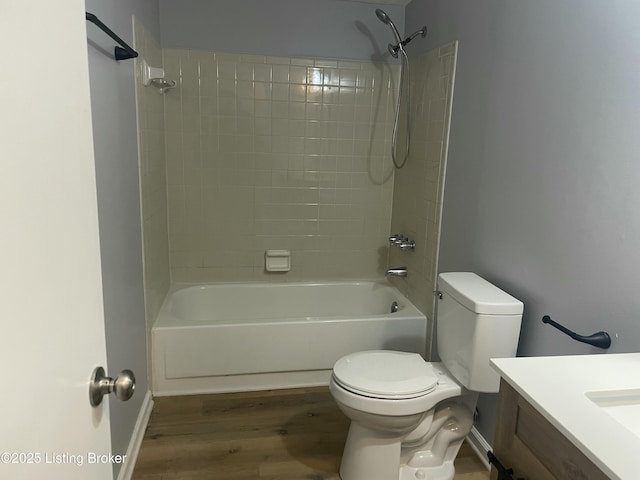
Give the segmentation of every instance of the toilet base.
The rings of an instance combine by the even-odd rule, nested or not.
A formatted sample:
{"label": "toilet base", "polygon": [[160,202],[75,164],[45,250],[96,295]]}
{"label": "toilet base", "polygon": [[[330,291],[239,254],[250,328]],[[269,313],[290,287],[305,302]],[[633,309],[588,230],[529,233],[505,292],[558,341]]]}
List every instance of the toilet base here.
{"label": "toilet base", "polygon": [[[477,397],[477,393],[460,397],[455,401],[443,402],[434,410],[426,412],[416,427],[414,422],[402,422],[402,429],[398,423],[401,418],[385,417],[388,423],[395,419],[394,426],[398,427],[392,430],[389,425],[382,431],[378,428],[372,428],[352,420],[343,455],[340,471],[342,480],[452,480],[455,474],[454,461],[465,437],[471,429],[473,422],[472,413]],[[352,418],[361,416],[361,413],[347,410]],[[366,420],[371,418],[365,415],[361,419]],[[409,441],[403,446],[405,440]]]}
{"label": "toilet base", "polygon": [[426,467],[416,468],[404,465],[400,469],[400,473],[399,480],[453,480],[455,473],[453,462],[450,461],[446,461],[439,466],[431,467]]}
{"label": "toilet base", "polygon": [[398,460],[400,456],[402,436],[392,436],[386,437],[362,425],[352,422],[350,427],[340,468],[340,476],[342,480],[398,480]]}

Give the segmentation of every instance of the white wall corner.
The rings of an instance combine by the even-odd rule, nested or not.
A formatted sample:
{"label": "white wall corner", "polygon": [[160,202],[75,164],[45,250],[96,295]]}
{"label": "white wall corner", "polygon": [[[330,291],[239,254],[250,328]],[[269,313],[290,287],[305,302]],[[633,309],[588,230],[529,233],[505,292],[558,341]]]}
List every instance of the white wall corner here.
{"label": "white wall corner", "polygon": [[117,480],[131,480],[144,435],[152,410],[154,404],[152,394],[150,390],[148,390],[143,401],[132,435],[129,445],[126,452],[126,458],[118,475]]}

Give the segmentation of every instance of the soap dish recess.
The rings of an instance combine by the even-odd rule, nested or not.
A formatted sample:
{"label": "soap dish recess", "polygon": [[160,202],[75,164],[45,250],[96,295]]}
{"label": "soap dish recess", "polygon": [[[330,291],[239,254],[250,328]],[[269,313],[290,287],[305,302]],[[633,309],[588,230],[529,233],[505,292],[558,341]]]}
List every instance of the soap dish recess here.
{"label": "soap dish recess", "polygon": [[290,250],[266,250],[265,255],[265,267],[267,271],[272,272],[285,272],[290,271],[291,267],[290,254]]}

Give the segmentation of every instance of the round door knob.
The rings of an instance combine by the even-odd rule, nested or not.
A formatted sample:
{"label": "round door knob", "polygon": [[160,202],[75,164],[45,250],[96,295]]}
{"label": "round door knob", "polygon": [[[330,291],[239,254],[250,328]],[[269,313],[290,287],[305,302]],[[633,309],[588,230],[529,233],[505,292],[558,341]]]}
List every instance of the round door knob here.
{"label": "round door knob", "polygon": [[101,367],[96,367],[93,372],[90,384],[90,402],[93,407],[100,405],[104,396],[111,393],[115,393],[116,397],[122,401],[127,401],[132,397],[135,390],[135,376],[131,370],[124,370],[114,379],[105,375],[105,370]]}
{"label": "round door knob", "polygon": [[133,395],[135,390],[135,376],[133,372],[129,369],[125,369],[114,379],[113,384],[113,391],[118,399],[122,401],[126,401],[130,399]]}

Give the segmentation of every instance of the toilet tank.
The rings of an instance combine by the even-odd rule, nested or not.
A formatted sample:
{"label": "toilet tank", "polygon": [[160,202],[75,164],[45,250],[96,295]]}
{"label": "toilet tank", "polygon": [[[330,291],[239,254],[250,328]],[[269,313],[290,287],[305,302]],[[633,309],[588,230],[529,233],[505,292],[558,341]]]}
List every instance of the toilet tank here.
{"label": "toilet tank", "polygon": [[520,332],[523,309],[523,303],[474,273],[468,272],[441,273],[438,278],[438,287],[442,298],[438,301],[437,320],[437,340],[438,354],[449,372],[454,375],[461,384],[470,390],[480,392],[499,392],[499,375],[490,366],[490,358],[515,357]]}

